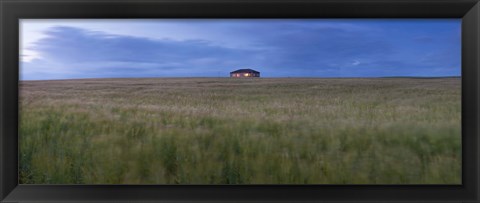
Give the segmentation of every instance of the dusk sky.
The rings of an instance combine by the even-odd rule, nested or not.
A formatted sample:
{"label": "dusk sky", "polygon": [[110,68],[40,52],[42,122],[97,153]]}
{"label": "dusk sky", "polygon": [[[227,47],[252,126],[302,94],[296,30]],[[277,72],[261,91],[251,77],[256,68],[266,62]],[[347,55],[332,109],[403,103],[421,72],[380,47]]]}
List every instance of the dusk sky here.
{"label": "dusk sky", "polygon": [[247,19],[237,20],[229,19],[195,20],[191,19],[125,20],[32,20],[21,20],[20,80],[68,79],[73,78],[117,78],[140,77],[228,77],[230,72],[237,69],[250,68],[261,72],[262,77],[373,77],[396,76],[460,76],[461,68],[461,19],[455,19],[310,19],[285,19],[271,20]]}

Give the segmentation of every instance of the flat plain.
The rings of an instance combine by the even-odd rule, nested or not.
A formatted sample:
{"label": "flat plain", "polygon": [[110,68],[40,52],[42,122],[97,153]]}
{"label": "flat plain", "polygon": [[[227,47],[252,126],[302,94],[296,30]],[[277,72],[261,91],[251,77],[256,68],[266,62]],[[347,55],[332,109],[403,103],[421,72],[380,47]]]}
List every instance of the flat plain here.
{"label": "flat plain", "polygon": [[19,128],[19,178],[21,184],[461,184],[461,78],[165,78],[146,78],[142,79],[99,79],[28,81],[20,81]]}

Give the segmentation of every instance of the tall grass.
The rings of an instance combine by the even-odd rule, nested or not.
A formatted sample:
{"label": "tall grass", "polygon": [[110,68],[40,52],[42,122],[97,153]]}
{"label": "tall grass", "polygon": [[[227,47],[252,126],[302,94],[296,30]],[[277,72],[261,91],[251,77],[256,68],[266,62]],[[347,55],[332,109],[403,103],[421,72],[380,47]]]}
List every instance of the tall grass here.
{"label": "tall grass", "polygon": [[420,79],[317,79],[299,78],[271,79],[191,78],[171,79],[114,79],[47,81],[22,81],[20,88],[19,160],[20,180],[22,184],[256,184],[461,184],[461,96],[459,78]]}

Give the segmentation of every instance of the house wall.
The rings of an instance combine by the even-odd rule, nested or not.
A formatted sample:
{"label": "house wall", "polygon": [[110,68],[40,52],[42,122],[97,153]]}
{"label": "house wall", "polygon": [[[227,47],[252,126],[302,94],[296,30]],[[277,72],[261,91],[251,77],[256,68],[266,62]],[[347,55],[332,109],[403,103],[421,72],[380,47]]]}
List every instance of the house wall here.
{"label": "house wall", "polygon": [[260,76],[259,72],[258,74],[256,73],[249,73],[249,76],[245,76],[246,73],[232,73],[231,72],[230,77],[260,77]]}

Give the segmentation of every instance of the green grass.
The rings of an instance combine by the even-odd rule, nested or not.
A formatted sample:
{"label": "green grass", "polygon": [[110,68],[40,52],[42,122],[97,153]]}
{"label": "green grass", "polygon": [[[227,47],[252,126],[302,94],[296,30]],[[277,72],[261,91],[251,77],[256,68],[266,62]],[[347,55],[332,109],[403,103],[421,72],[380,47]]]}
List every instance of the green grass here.
{"label": "green grass", "polygon": [[270,79],[264,78],[202,78],[160,79],[104,79],[45,81],[23,81],[20,85],[19,167],[21,184],[461,184],[461,97],[460,78],[417,79],[411,78],[355,79],[331,79],[297,78]]}

